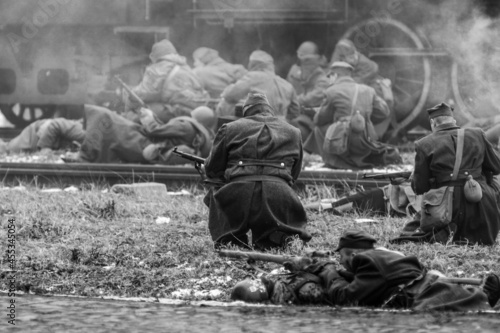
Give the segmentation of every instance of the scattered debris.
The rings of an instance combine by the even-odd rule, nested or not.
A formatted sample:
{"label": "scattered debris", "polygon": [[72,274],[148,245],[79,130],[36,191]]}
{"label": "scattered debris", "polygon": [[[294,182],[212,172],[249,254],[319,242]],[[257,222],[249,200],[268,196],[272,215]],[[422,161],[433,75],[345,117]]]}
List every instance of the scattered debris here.
{"label": "scattered debris", "polygon": [[159,216],[161,217],[159,217],[155,220],[156,224],[166,224],[170,223],[171,219],[167,217]]}
{"label": "scattered debris", "polygon": [[379,223],[379,221],[377,220],[365,218],[357,218],[359,219],[355,219],[355,222],[359,224],[368,223]]}

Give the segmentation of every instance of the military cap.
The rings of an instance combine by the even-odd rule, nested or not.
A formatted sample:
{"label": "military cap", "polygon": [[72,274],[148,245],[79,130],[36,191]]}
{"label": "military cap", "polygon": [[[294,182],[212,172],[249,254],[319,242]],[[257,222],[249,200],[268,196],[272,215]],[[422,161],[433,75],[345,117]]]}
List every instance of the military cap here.
{"label": "military cap", "polygon": [[252,107],[256,105],[263,104],[270,106],[269,102],[266,96],[263,92],[255,90],[253,90],[249,92],[249,93],[243,107],[243,115],[244,117],[246,111]]}
{"label": "military cap", "polygon": [[348,63],[343,61],[335,61],[330,65],[330,69],[339,68],[343,68],[351,70],[351,71],[354,70],[354,67]]}
{"label": "military cap", "polygon": [[453,107],[445,103],[441,103],[427,110],[428,115],[430,119],[440,116],[453,116]]}
{"label": "military cap", "polygon": [[348,230],[344,232],[344,233],[340,238],[338,246],[335,251],[338,252],[343,248],[364,249],[369,249],[374,248],[374,244],[377,240],[364,231],[360,230],[356,230],[352,229],[353,230]]}

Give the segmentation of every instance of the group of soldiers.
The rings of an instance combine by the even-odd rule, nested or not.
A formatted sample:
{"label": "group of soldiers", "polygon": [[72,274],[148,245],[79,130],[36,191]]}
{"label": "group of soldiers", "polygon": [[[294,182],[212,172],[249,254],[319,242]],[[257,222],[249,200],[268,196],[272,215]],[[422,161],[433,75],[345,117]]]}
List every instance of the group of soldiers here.
{"label": "group of soldiers", "polygon": [[[142,81],[123,96],[123,110],[104,110],[103,105],[85,105],[85,123],[83,127],[77,121],[57,118],[57,140],[50,146],[36,140],[46,135],[47,125],[41,126],[46,120],[35,122],[21,133],[20,138],[0,147],[8,152],[31,151],[44,148],[61,149],[68,143],[76,142],[82,148],[78,154],[68,154],[65,160],[101,163],[119,162],[176,164],[178,160],[170,158],[172,147],[181,144],[190,151],[205,158],[208,154],[193,145],[193,137],[207,142],[212,140],[219,123],[241,118],[241,107],[250,91],[263,92],[277,116],[300,129],[305,152],[322,155],[326,166],[345,169],[361,169],[400,161],[398,153],[392,148],[379,142],[387,129],[391,119],[392,99],[390,83],[379,76],[377,64],[358,52],[350,40],[340,40],[333,53],[330,63],[320,53],[317,45],[309,40],[301,44],[297,51],[298,64],[293,65],[285,79],[276,74],[273,57],[265,51],[257,50],[250,54],[247,69],[242,65],[229,63],[220,57],[217,50],[205,47],[198,48],[193,52],[194,68],[189,66],[185,57],[180,55],[170,40],[161,40],[153,45],[150,55],[151,63],[146,69]],[[367,121],[361,133],[350,137],[348,150],[341,154],[335,154],[323,148],[326,132],[331,123],[347,121],[354,109]],[[194,109],[205,131],[200,131],[194,123],[185,127],[186,118],[179,124],[178,116],[192,118]],[[129,128],[128,133],[122,133],[124,128]]]}
{"label": "group of soldiers", "polygon": [[[207,176],[223,181],[223,185],[211,189],[204,200],[209,208],[209,230],[217,247],[230,244],[263,250],[286,246],[291,239],[298,238],[307,243],[312,237],[307,231],[307,215],[301,202],[289,187],[298,176],[302,152],[299,130],[273,114],[273,110],[263,94],[250,93],[245,103],[242,119],[223,125],[218,131],[213,148],[205,164]],[[337,271],[335,264],[328,262],[306,265],[289,264],[290,274],[264,277],[260,280],[245,280],[237,284],[232,293],[232,299],[257,302],[269,301],[276,304],[308,304],[353,305],[382,307],[465,311],[498,308],[497,302],[500,297],[500,278],[495,274],[490,274],[475,286],[466,287],[449,281],[440,272],[428,272],[415,256],[406,256],[402,253],[374,247],[375,238],[361,230],[347,230],[340,239],[337,249],[344,271]],[[413,236],[413,240],[435,242],[490,246],[495,245],[500,227],[500,186],[496,178],[500,173],[500,157],[480,128],[461,129],[456,124],[451,106],[442,103],[428,110],[432,133],[416,142],[415,168],[410,181],[413,192],[423,197],[418,220],[423,231],[424,216],[440,218],[425,237]],[[441,215],[433,213],[430,206],[443,207],[450,221],[443,221]],[[251,230],[252,242],[247,236]],[[414,235],[422,235],[418,229]]]}
{"label": "group of soldiers", "polygon": [[[213,49],[201,48],[194,51],[195,69],[191,68],[169,40],[154,43],[150,56],[152,63],[146,70],[142,81],[125,95],[125,110],[117,112],[95,105],[85,105],[85,131],[79,122],[67,127],[75,134],[68,138],[81,144],[79,153],[65,156],[69,160],[106,163],[120,162],[181,164],[173,148],[203,157],[205,174],[213,183],[204,200],[209,209],[208,228],[217,248],[231,244],[264,250],[285,246],[296,237],[307,243],[312,237],[307,231],[307,216],[305,208],[292,188],[301,171],[304,151],[321,155],[326,165],[335,168],[361,169],[394,162],[400,159],[397,150],[379,141],[389,126],[393,101],[389,82],[378,75],[377,65],[357,51],[350,40],[339,40],[329,65],[313,42],[305,42],[298,49],[299,64],[292,67],[286,80],[275,74],[273,57],[260,49],[251,53],[248,68],[227,63]],[[374,248],[375,239],[362,231],[346,231],[337,248],[346,271],[339,273],[331,264],[302,266],[285,278],[264,280],[258,300],[270,300],[276,303],[288,302],[455,309],[482,309],[495,306],[500,295],[500,281],[496,275],[488,276],[481,288],[466,288],[445,282],[427,273],[416,257]],[[417,196],[435,193],[424,201],[417,223],[430,213],[423,207],[440,206],[444,197],[439,189],[450,191],[452,206],[446,207],[450,220],[431,229],[426,240],[469,244],[494,245],[500,228],[500,186],[496,177],[500,174],[500,157],[481,129],[471,128],[462,131],[456,124],[451,106],[443,103],[427,110],[432,133],[416,143],[415,167],[409,186]],[[65,132],[59,118],[38,123],[26,130],[37,142],[29,142],[28,147],[46,148],[46,141],[41,134],[56,128]],[[236,286],[235,293],[240,299],[251,300],[255,287],[246,282]],[[468,196],[471,179],[479,196]],[[213,109],[206,105],[215,98],[218,102]],[[332,151],[327,143],[337,144]]]}

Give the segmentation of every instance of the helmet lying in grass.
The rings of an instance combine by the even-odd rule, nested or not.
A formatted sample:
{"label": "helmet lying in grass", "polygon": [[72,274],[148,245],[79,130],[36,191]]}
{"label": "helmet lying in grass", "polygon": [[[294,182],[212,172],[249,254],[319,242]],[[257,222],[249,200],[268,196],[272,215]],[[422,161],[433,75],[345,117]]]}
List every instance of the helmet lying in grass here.
{"label": "helmet lying in grass", "polygon": [[237,300],[256,303],[265,301],[269,299],[268,293],[266,288],[261,280],[257,280],[245,279],[245,280],[238,282],[233,289],[231,293],[231,300]]}

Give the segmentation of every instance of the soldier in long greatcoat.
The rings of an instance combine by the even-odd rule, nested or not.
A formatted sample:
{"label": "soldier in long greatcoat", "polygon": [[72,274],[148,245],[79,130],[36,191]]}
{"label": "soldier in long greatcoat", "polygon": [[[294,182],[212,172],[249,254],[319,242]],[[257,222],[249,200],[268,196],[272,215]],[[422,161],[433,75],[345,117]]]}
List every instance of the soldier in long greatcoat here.
{"label": "soldier in long greatcoat", "polygon": [[243,110],[243,118],[221,126],[215,138],[212,150],[205,164],[206,175],[210,178],[217,179],[227,184],[217,189],[212,189],[205,198],[205,202],[209,208],[209,228],[213,241],[217,244],[226,244],[230,242],[237,245],[250,245],[247,233],[251,229],[252,245],[262,248],[285,246],[290,236],[297,235],[306,242],[312,237],[304,230],[307,220],[305,211],[300,200],[291,186],[300,174],[303,155],[300,131],[275,115],[265,95],[253,92],[248,97]]}
{"label": "soldier in long greatcoat", "polygon": [[[453,241],[461,243],[491,245],[495,243],[500,227],[500,216],[498,184],[494,180],[493,176],[500,174],[500,159],[482,130],[478,128],[466,128],[465,133],[463,155],[457,180],[453,181],[452,177],[456,154],[457,132],[459,128],[456,124],[451,107],[444,103],[428,110],[433,133],[421,139],[415,143],[416,157],[412,186],[416,194],[423,194],[431,189],[447,186],[454,186],[452,222],[449,229],[454,232]],[[464,185],[468,176],[472,176],[481,186],[482,198],[478,203],[472,203],[466,200],[464,192]]]}

